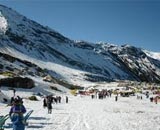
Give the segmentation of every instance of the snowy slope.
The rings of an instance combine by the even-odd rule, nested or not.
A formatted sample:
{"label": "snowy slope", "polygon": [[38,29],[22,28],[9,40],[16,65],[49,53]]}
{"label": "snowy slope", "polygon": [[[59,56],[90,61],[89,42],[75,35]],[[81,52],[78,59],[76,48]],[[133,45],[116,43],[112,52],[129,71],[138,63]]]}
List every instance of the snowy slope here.
{"label": "snowy slope", "polygon": [[[93,44],[83,41],[74,41],[47,27],[45,27],[31,20],[30,20],[11,9],[4,6],[0,6],[1,18],[1,23],[5,23],[1,27],[1,31],[2,32],[0,39],[0,51],[2,54],[6,54],[16,58],[21,62],[24,60],[44,70],[49,74],[58,80],[62,80],[72,84],[85,86],[87,84],[94,82],[112,81],[119,80],[132,80],[158,82],[160,81],[160,63],[148,58],[149,57],[143,58],[143,54],[142,50],[138,49],[133,50],[129,47],[120,47],[110,44],[106,44],[101,43],[97,44]],[[26,67],[24,64],[20,66],[23,63],[19,63],[15,62],[11,63],[13,67],[20,70],[24,70]],[[29,66],[29,70],[36,72],[35,68]],[[148,78],[147,74],[152,72],[153,74],[150,76],[154,78]],[[6,64],[3,59],[2,66]],[[2,68],[1,71],[7,71],[6,69]],[[151,65],[153,69],[148,69]]]}
{"label": "snowy slope", "polygon": [[[76,85],[86,87],[97,86],[101,89],[108,88],[116,88],[119,82],[110,83],[106,84],[106,81],[128,80],[154,82],[160,82],[160,62],[157,57],[150,52],[146,53],[142,49],[127,45],[122,46],[120,47],[112,44],[102,43],[93,44],[83,41],[73,41],[63,36],[59,33],[47,27],[45,27],[31,20],[30,20],[11,9],[4,6],[0,5],[0,79],[5,77],[4,72],[11,72],[19,76],[32,78],[35,82],[35,87],[31,89],[24,89],[16,88],[16,94],[24,98],[23,100],[28,112],[30,110],[34,110],[34,111],[29,120],[29,124],[26,128],[26,130],[54,130],[52,129],[61,130],[94,130],[159,130],[160,114],[159,108],[160,104],[151,103],[143,94],[143,100],[137,100],[136,97],[119,97],[117,102],[115,102],[115,94],[110,98],[102,100],[95,99],[93,100],[89,97],[67,95],[71,92],[68,86]],[[29,101],[27,97],[40,93],[47,95],[53,94],[54,95],[62,96],[62,104],[53,104],[53,114],[48,114],[46,109],[42,108],[42,102],[43,98],[37,96],[39,101]],[[10,99],[13,95],[13,91],[6,87],[1,87],[0,98],[0,114],[3,115],[8,114],[10,107],[2,103],[5,97]],[[54,82],[45,82],[42,78],[47,75],[53,76]],[[8,119],[5,125],[6,130],[12,130],[12,122]],[[69,96],[69,103],[65,104],[65,95]],[[57,88],[62,91],[58,91],[51,89],[52,86]]]}
{"label": "snowy slope", "polygon": [[6,19],[2,14],[0,11],[0,35],[6,34],[4,33],[6,32],[8,25],[7,24],[7,20]]}
{"label": "snowy slope", "polygon": [[139,78],[141,80],[139,81],[155,82],[159,82],[160,76],[159,78],[160,72],[160,61],[151,57],[147,55],[146,54],[142,49],[134,47],[135,46],[125,45],[120,47],[114,46],[109,47],[109,51],[110,51],[118,57],[118,59],[120,59],[126,67],[127,68],[129,69],[134,76]]}
{"label": "snowy slope", "polygon": [[150,57],[155,59],[160,60],[160,53],[156,52],[152,52],[145,50],[143,51]]}

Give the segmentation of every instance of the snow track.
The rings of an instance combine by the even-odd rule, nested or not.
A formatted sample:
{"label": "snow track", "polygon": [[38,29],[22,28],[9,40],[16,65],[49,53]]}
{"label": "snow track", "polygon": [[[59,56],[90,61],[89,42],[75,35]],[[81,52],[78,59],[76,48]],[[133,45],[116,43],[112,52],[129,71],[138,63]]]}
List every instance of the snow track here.
{"label": "snow track", "polygon": [[78,97],[74,97],[72,101],[71,100],[69,104],[63,104],[55,105],[53,111],[53,118],[51,118],[49,122],[54,124],[53,125],[47,126],[42,130],[52,130],[50,129],[57,130],[110,130],[129,130],[127,129],[134,130],[159,130],[159,124],[160,118],[156,115],[160,114],[159,110],[158,109],[160,106],[153,103],[150,103],[149,100],[136,100],[135,97],[129,98],[121,98],[120,101],[116,102],[115,103],[114,98],[109,98],[102,100],[95,99],[93,100],[89,98],[91,97],[84,97],[82,98]]}
{"label": "snow track", "polygon": [[[33,109],[34,111],[29,120],[29,124],[26,130],[160,130],[160,104],[151,103],[148,99],[138,100],[134,97],[125,98],[119,97],[118,102],[115,102],[114,97],[110,98],[107,98],[103,100],[96,99],[92,99],[89,97],[69,97],[69,104],[64,103],[64,101],[60,104],[53,104],[53,109],[52,114],[48,114],[46,109],[42,108],[42,101],[34,102],[28,101],[24,101],[25,104],[28,110]],[[11,123],[8,119],[6,126]],[[11,127],[7,127],[6,130],[11,130]],[[9,112],[9,106],[7,109]],[[1,109],[3,111],[5,110]]]}

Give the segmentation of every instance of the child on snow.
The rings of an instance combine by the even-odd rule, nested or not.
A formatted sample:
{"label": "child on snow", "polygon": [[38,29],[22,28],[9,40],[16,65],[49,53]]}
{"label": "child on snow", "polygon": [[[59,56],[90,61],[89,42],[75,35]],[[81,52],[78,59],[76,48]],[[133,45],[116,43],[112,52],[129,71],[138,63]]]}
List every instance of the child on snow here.
{"label": "child on snow", "polygon": [[25,125],[23,121],[23,115],[26,111],[26,109],[23,104],[22,100],[18,99],[14,99],[14,102],[12,107],[11,108],[9,113],[11,121],[12,121],[13,125],[13,130],[24,130],[25,129]]}

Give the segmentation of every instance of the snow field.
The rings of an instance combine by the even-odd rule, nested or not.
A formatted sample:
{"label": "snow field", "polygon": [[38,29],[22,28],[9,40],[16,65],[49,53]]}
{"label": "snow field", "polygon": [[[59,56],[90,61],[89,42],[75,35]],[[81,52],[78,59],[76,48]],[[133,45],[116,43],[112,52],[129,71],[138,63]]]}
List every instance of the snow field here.
{"label": "snow field", "polygon": [[[138,100],[137,101],[136,96],[127,98],[128,97],[119,97],[117,102],[115,102],[114,97],[108,98],[102,100],[98,99],[92,99],[89,97],[69,96],[69,102],[67,105],[64,101],[64,97],[62,97],[62,104],[53,104],[53,109],[52,114],[48,114],[46,109],[42,108],[42,100],[38,101],[34,101],[24,100],[24,103],[28,111],[33,109],[34,111],[29,120],[29,124],[26,128],[26,130],[83,130],[160,130],[160,104],[151,103],[148,99]],[[1,103],[1,112],[7,114],[10,108],[5,106]],[[11,124],[10,120],[7,120],[6,125],[6,130],[11,130]]]}

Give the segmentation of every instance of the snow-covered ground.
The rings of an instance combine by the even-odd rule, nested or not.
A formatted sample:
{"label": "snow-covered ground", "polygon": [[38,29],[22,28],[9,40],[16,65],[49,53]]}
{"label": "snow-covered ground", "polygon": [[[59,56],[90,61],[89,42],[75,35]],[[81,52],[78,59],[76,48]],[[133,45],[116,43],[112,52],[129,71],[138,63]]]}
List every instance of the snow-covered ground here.
{"label": "snow-covered ground", "polygon": [[[69,95],[69,102],[67,105],[64,100],[66,95],[62,95],[62,104],[53,104],[53,109],[52,114],[48,114],[46,109],[42,108],[42,100],[40,97],[38,101],[30,101],[24,98],[24,104],[29,112],[32,108],[34,111],[29,120],[29,124],[26,128],[26,130],[160,130],[160,104],[151,103],[144,95],[143,100],[136,99],[136,96],[130,97],[119,97],[117,102],[115,101],[115,97],[107,98],[102,100],[98,99],[92,99],[88,96],[73,96]],[[0,113],[7,114],[9,111],[10,107],[5,104],[0,103]],[[6,130],[11,130],[11,123],[9,118],[5,123]],[[12,94],[11,91],[2,90],[2,92]]]}
{"label": "snow-covered ground", "polygon": [[6,18],[2,15],[1,10],[0,13],[0,35],[5,34],[5,32],[6,32],[8,27]]}

